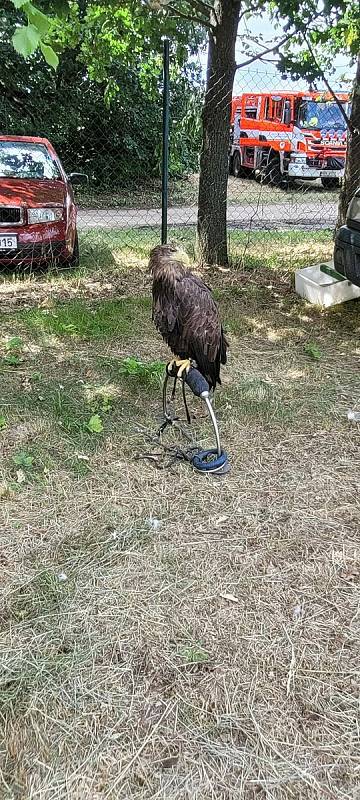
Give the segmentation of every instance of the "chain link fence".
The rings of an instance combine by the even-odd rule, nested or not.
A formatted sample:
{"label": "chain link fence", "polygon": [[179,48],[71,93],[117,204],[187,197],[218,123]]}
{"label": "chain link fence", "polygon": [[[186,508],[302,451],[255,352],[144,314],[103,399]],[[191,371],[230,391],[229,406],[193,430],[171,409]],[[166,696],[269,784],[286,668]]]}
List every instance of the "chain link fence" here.
{"label": "chain link fence", "polygon": [[[142,97],[134,99],[138,86],[135,81],[132,96],[128,86],[125,97],[120,90],[111,103],[104,103],[103,87],[85,75],[70,97],[69,71],[62,77],[61,69],[55,78],[31,71],[27,85],[20,90],[11,87],[0,98],[1,136],[45,136],[53,144],[67,174],[77,172],[87,175],[87,185],[74,185],[81,265],[100,267],[120,264],[123,258],[146,259],[150,246],[160,240],[161,214],[161,93],[157,104],[141,105]],[[229,170],[227,212],[230,255],[234,262],[243,259],[251,235],[266,249],[269,239],[291,234],[299,238],[312,231],[330,242],[337,215],[339,188],[344,172],[346,141],[346,125],[338,104],[321,91],[308,91],[305,86],[295,89],[290,79],[283,80],[279,74],[254,69],[242,74],[242,92],[238,91],[232,103],[229,137]],[[192,113],[200,130],[201,90],[197,87],[195,100],[186,112],[179,102],[179,87],[170,86],[170,133],[169,238],[179,240],[194,256],[197,213],[198,170],[200,137],[193,136],[191,149],[185,135],[181,140],[181,114]],[[44,207],[52,203],[51,187],[56,176],[35,151],[9,150],[9,142],[0,141],[1,206],[38,204],[43,197]],[[28,238],[24,265],[31,270],[44,245],[40,240],[36,244]],[[345,90],[339,97],[345,111],[350,109]],[[8,251],[9,262],[19,263],[18,253]],[[21,240],[21,228],[14,223],[13,234]],[[3,207],[3,232],[9,221]],[[50,237],[48,244],[53,255],[58,255]],[[77,265],[77,260],[66,256],[69,266]],[[2,241],[2,260],[6,245],[5,232]],[[25,183],[28,178],[31,184],[30,191]],[[175,167],[180,158],[182,169]]]}

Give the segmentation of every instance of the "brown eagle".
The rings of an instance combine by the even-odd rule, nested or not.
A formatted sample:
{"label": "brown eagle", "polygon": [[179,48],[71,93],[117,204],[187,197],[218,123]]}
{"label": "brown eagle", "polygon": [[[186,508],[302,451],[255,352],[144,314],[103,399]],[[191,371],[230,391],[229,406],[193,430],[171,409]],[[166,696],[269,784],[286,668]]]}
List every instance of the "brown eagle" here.
{"label": "brown eagle", "polygon": [[153,278],[152,291],[153,300],[152,317],[157,328],[175,356],[174,362],[180,375],[194,364],[207,381],[210,389],[215,389],[216,384],[220,384],[220,364],[226,364],[228,343],[220,320],[218,308],[212,296],[210,289],[182,263],[178,249],[172,245],[161,245],[154,248],[150,254],[149,268]]}

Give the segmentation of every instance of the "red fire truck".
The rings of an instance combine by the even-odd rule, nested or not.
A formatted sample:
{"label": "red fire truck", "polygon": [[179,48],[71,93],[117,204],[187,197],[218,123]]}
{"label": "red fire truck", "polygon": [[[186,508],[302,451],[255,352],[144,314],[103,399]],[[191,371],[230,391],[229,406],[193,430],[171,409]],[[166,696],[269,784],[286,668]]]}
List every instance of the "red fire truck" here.
{"label": "red fire truck", "polygon": [[[331,95],[312,91],[302,92],[247,93],[233,98],[231,113],[230,160],[230,171],[236,178],[254,175],[256,179],[262,182],[285,186],[297,179],[312,180],[320,178],[324,187],[331,188],[338,186],[344,171],[346,152],[346,123],[338,104]],[[337,94],[337,99],[348,114],[349,94]]]}

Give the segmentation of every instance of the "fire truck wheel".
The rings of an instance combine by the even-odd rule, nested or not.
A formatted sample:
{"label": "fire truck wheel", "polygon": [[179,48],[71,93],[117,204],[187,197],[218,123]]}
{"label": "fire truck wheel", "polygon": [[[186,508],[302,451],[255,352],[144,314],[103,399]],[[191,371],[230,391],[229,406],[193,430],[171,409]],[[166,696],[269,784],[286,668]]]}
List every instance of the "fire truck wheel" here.
{"label": "fire truck wheel", "polygon": [[263,182],[271,185],[278,186],[282,185],[283,178],[280,167],[280,162],[277,154],[270,159],[266,165],[263,170]]}
{"label": "fire truck wheel", "polygon": [[325,178],[321,178],[321,180],[322,186],[326,189],[334,189],[339,187],[340,183],[339,178],[329,178],[323,177]]}
{"label": "fire truck wheel", "polygon": [[236,151],[233,156],[232,161],[232,173],[235,178],[245,177],[244,176],[245,171],[243,168],[241,164],[240,154]]}

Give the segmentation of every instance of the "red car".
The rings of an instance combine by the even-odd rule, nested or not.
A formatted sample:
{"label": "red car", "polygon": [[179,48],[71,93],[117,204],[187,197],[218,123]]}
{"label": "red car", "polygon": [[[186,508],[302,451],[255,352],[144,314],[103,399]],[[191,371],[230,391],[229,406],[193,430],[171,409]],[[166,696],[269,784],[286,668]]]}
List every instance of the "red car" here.
{"label": "red car", "polygon": [[86,182],[87,177],[78,173],[66,174],[60,160],[50,142],[46,138],[21,136],[0,136],[0,264],[9,265],[29,265],[54,261],[71,266],[77,266],[79,259],[79,248],[76,224],[76,209],[72,184]]}

